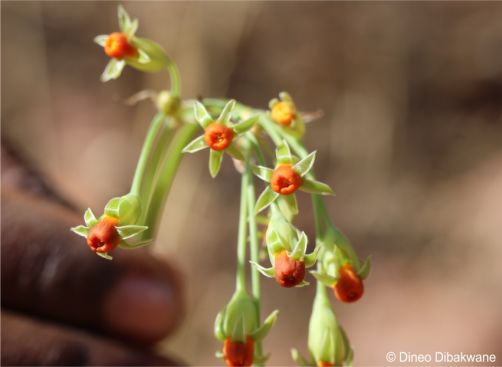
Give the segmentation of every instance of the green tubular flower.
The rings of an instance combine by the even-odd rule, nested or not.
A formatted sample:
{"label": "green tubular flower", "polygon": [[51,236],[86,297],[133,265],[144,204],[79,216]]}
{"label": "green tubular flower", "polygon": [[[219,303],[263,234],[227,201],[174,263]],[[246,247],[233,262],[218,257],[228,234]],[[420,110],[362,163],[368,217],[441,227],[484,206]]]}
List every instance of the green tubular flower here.
{"label": "green tubular flower", "polygon": [[[258,325],[256,304],[251,296],[244,290],[237,290],[232,297],[226,306],[216,317],[214,330],[216,338],[225,343],[223,353],[219,352],[217,356],[225,359],[228,366],[239,365],[250,365],[250,363],[243,363],[242,361],[252,362],[254,358],[254,343],[264,339],[276,321],[278,312],[277,310],[272,312],[265,320],[262,325]],[[235,355],[235,345],[241,345],[244,347],[239,349],[241,353],[246,353],[249,355]],[[239,359],[242,363],[236,363]]]}
{"label": "green tubular flower", "polygon": [[230,99],[226,104],[217,119],[213,119],[203,104],[197,101],[195,102],[194,107],[195,119],[204,130],[204,134],[196,138],[185,147],[183,151],[186,153],[194,153],[210,147],[209,171],[212,177],[216,177],[220,169],[224,151],[228,152],[232,157],[239,160],[243,160],[243,154],[236,142],[236,138],[250,130],[258,120],[258,116],[253,116],[240,122],[235,124],[231,123],[232,112],[235,106],[235,101]]}
{"label": "green tubular flower", "polygon": [[257,213],[263,210],[280,197],[279,206],[288,219],[289,219],[298,213],[296,198],[294,194],[298,189],[307,192],[317,194],[334,194],[331,188],[326,184],[310,178],[308,174],[312,170],[316,155],[315,151],[309,154],[304,159],[299,160],[291,154],[288,143],[284,140],[276,149],[276,157],[277,163],[274,169],[262,166],[253,166],[253,172],[258,177],[269,184],[259,197],[256,204],[255,209]]}
{"label": "green tubular flower", "polygon": [[275,277],[276,281],[282,286],[287,288],[294,287],[301,287],[310,284],[304,280],[305,269],[311,267],[315,264],[319,247],[318,245],[311,254],[306,254],[308,240],[305,232],[301,232],[286,220],[275,204],[271,208],[271,216],[266,235],[267,250],[272,267],[266,268],[255,262],[250,261],[252,265],[264,275],[268,277]]}
{"label": "green tubular flower", "polygon": [[166,68],[169,63],[169,59],[162,47],[153,41],[135,36],[139,24],[137,19],[132,20],[123,7],[119,4],[118,11],[118,17],[120,32],[114,32],[108,35],[97,35],[94,40],[98,45],[103,46],[105,53],[111,58],[100,78],[104,82],[118,78],[121,74],[124,67],[128,65],[145,72],[156,72]]}
{"label": "green tubular flower", "polygon": [[[347,337],[343,329],[339,324],[324,290],[322,292],[322,295],[319,291],[315,298],[309,325],[308,346],[311,357],[311,360],[306,359],[300,355],[296,349],[292,349],[292,358],[301,366],[310,366],[315,365],[320,367],[333,366],[352,365],[353,352]],[[317,286],[323,287],[321,284]]]}
{"label": "green tubular flower", "polygon": [[97,218],[89,207],[84,214],[85,225],[81,225],[71,228],[71,231],[87,239],[87,243],[91,250],[100,256],[111,261],[112,257],[108,253],[117,247],[128,249],[137,248],[150,243],[150,240],[146,241],[139,241],[138,236],[148,228],[147,226],[137,225],[136,222],[140,214],[141,206],[138,196],[133,194],[128,194],[124,196],[112,198],[105,207],[104,213],[101,217]]}

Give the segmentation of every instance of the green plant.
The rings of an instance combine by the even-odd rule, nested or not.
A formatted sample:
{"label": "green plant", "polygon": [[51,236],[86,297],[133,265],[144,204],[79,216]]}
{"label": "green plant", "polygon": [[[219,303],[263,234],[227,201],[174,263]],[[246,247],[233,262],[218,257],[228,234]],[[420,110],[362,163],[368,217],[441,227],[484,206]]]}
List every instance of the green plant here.
{"label": "green plant", "polygon": [[[292,355],[297,364],[322,366],[351,364],[353,353],[346,334],[338,322],[330,303],[326,287],[333,288],[336,297],[343,302],[354,302],[363,295],[363,281],[370,271],[370,259],[361,264],[349,241],[333,224],[321,196],[334,194],[328,185],[316,180],[314,174],[315,152],[308,152],[301,141],[305,131],[305,124],[291,96],[284,92],[270,102],[269,109],[265,110],[244,105],[233,100],[214,99],[182,100],[180,77],[176,66],[159,45],[152,41],[135,36],[139,21],[131,19],[120,5],[118,12],[120,32],[98,36],[94,39],[111,59],[101,77],[103,81],[118,78],[126,65],[147,72],[157,72],[166,69],[170,74],[171,88],[155,94],[155,102],[158,112],[152,121],[146,137],[129,193],[112,199],[107,203],[101,216],[97,217],[88,208],[84,216],[85,224],[72,228],[75,233],[86,238],[90,248],[99,256],[111,260],[110,252],[116,248],[133,249],[149,244],[154,240],[162,209],[183,154],[209,149],[209,171],[212,177],[217,177],[225,154],[237,162],[241,176],[240,218],[238,231],[236,287],[233,297],[217,316],[215,324],[215,335],[223,344],[223,350],[217,354],[230,366],[263,365],[266,361],[261,342],[276,321],[278,311],[274,311],[261,324],[260,317],[260,273],[268,277],[275,277],[278,284],[284,287],[300,287],[310,284],[304,280],[306,269],[317,264],[317,270],[312,272],[317,282],[317,290],[313,305],[308,338],[309,358],[303,357],[294,349]],[[308,236],[293,225],[293,220],[299,213],[296,197],[296,191],[304,191],[312,196],[316,234],[314,250],[307,255]],[[259,239],[258,222],[267,226],[264,238],[271,266],[265,267],[259,264]],[[248,289],[245,267],[248,245],[251,265],[251,293]],[[266,182],[265,189],[256,200],[254,175]],[[266,157],[268,143],[275,147],[275,157]],[[204,134],[192,139],[200,127]]]}

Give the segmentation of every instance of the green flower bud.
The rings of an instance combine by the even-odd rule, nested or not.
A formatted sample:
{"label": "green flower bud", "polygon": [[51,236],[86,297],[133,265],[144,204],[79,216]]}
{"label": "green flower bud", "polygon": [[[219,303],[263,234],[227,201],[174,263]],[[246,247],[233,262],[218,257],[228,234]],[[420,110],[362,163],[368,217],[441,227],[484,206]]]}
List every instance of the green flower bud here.
{"label": "green flower bud", "polygon": [[343,365],[344,362],[347,362],[351,355],[351,349],[343,330],[338,323],[328,298],[325,294],[318,294],[315,298],[309,326],[308,347],[315,361],[318,366],[325,365]]}
{"label": "green flower bud", "polygon": [[175,96],[171,95],[168,91],[162,91],[155,97],[155,103],[158,110],[169,116],[175,115],[178,113],[181,106],[181,100],[179,96]]}
{"label": "green flower bud", "polygon": [[258,329],[257,316],[257,312],[255,304],[253,300],[246,291],[241,290],[237,290],[225,308],[218,315],[215,322],[215,334],[218,339],[223,340],[229,337],[232,341],[239,342],[245,342],[247,337],[253,334]]}
{"label": "green flower bud", "polygon": [[130,43],[137,48],[139,53],[138,58],[129,58],[125,60],[127,64],[141,71],[148,72],[157,72],[166,68],[169,64],[169,58],[161,46],[153,41],[144,38],[136,37],[131,37]]}

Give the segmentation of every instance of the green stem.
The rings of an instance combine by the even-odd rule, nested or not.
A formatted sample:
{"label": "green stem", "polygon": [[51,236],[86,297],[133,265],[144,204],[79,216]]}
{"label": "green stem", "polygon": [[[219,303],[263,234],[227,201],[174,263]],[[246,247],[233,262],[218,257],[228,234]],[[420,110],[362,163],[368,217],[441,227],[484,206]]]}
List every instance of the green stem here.
{"label": "green stem", "polygon": [[249,185],[249,175],[245,173],[242,175],[241,188],[240,209],[238,233],[237,250],[237,261],[236,284],[236,291],[245,291],[246,287],[246,280],[245,269],[246,253],[247,231],[247,209],[248,205],[247,188]]}
{"label": "green stem", "polygon": [[145,223],[149,228],[144,232],[143,239],[150,239],[154,237],[156,233],[156,228],[158,224],[163,207],[173,182],[183,154],[182,150],[192,138],[194,134],[198,129],[197,124],[185,124],[176,134],[168,150],[165,154],[165,158],[159,170],[159,174],[150,203]]}
{"label": "green stem", "polygon": [[[247,200],[249,229],[250,249],[250,257],[253,262],[258,263],[259,261],[259,244],[256,221],[256,215],[254,211],[255,195],[255,189],[253,184],[251,167],[249,161],[249,150],[246,159],[245,174],[247,177]],[[257,322],[259,324],[261,323],[260,318],[260,274],[255,266],[251,267],[252,289],[252,294],[254,299],[256,312]],[[260,340],[255,343],[256,355],[260,357],[262,356],[262,344]]]}
{"label": "green stem", "polygon": [[158,134],[162,127],[165,117],[166,117],[164,113],[158,112],[152,120],[149,130],[146,136],[140,156],[137,165],[131,188],[131,193],[141,196],[143,180],[150,155],[155,145],[155,141]]}
{"label": "green stem", "polygon": [[176,96],[180,96],[181,92],[181,80],[179,70],[176,64],[172,60],[168,58],[168,62],[166,67],[168,72],[169,72],[170,78],[170,86],[171,94]]}

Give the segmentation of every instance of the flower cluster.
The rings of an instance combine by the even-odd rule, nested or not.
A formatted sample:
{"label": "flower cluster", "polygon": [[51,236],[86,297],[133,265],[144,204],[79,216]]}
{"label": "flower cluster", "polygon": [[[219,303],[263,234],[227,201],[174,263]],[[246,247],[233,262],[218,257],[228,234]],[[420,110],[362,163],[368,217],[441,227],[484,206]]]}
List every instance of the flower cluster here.
{"label": "flower cluster", "polygon": [[[307,269],[316,266],[316,271],[310,271],[317,284],[308,333],[309,358],[302,357],[296,350],[292,351],[293,359],[302,366],[337,366],[352,363],[353,351],[345,332],[338,322],[330,302],[327,287],[332,289],[335,297],[341,302],[351,303],[360,299],[364,292],[364,282],[371,268],[370,258],[361,263],[350,242],[333,224],[324,203],[325,195],[334,195],[328,184],[315,180],[314,167],[316,151],[308,152],[302,142],[309,114],[301,113],[290,95],[284,91],[270,101],[268,110],[250,107],[233,100],[212,99],[182,100],[180,76],[176,66],[158,43],[136,36],[139,21],[130,17],[121,5],[118,9],[119,30],[110,34],[97,36],[95,40],[110,59],[101,77],[103,82],[118,78],[126,65],[144,72],[168,71],[170,78],[170,89],[158,92],[146,91],[136,100],[151,98],[157,110],[148,130],[129,193],[112,199],[106,205],[101,216],[97,218],[89,208],[84,215],[85,224],[70,229],[86,239],[88,247],[99,256],[111,260],[110,252],[117,248],[133,249],[150,243],[154,238],[165,201],[184,153],[193,153],[209,148],[209,172],[212,177],[218,176],[225,153],[231,156],[241,177],[241,191],[237,249],[236,287],[232,297],[216,318],[214,332],[223,345],[217,354],[228,367],[261,365],[266,361],[261,343],[276,321],[278,311],[273,311],[262,323],[260,319],[260,273],[275,280],[282,288],[309,286]],[[293,224],[299,210],[296,196],[297,190],[311,194],[316,232],[313,251],[307,252],[308,236]],[[270,267],[261,266],[258,222],[266,226],[264,236]],[[256,200],[254,175],[265,182],[265,188]],[[246,278],[248,260],[251,264],[251,293]],[[204,133],[194,139],[195,134],[201,127]]]}

